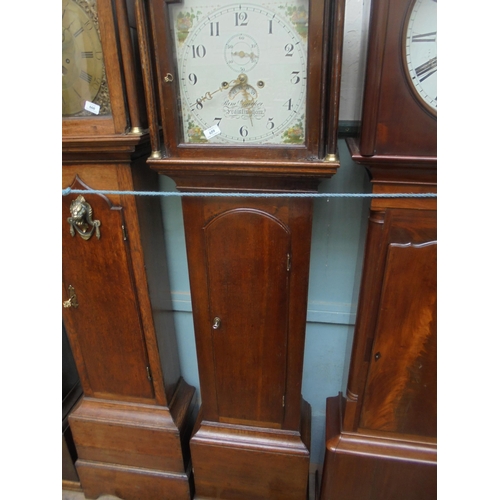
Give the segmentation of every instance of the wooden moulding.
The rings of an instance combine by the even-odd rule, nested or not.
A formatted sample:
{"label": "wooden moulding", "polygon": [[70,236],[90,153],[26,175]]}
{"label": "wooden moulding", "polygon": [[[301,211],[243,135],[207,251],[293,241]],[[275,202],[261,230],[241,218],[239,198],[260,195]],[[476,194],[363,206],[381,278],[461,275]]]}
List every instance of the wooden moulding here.
{"label": "wooden moulding", "polygon": [[343,408],[344,400],[340,395],[332,398],[327,398],[326,421],[326,446],[320,500],[329,500],[333,498],[340,500],[363,498],[374,500],[416,500],[436,498],[437,480],[437,447],[435,439],[399,435],[395,438],[389,434],[362,432],[351,433],[342,431]]}
{"label": "wooden moulding", "polygon": [[302,408],[301,433],[297,432],[203,421],[201,411],[190,443],[195,483],[195,499],[260,500],[307,500],[310,448],[311,406],[303,400]]}
{"label": "wooden moulding", "polygon": [[103,494],[111,494],[128,500],[137,499],[145,500],[168,499],[176,500],[190,499],[192,484],[188,448],[188,441],[192,428],[193,398],[196,390],[181,379],[175,395],[169,408],[161,406],[100,400],[85,397],[70,416],[70,423],[78,454],[76,465],[83,490],[87,498],[95,498]]}

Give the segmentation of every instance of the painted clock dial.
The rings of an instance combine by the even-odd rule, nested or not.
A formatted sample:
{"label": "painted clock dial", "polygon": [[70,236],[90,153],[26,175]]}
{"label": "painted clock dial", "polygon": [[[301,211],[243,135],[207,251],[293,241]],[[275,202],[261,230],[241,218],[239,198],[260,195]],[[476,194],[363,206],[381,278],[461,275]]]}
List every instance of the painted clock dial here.
{"label": "painted clock dial", "polygon": [[415,0],[410,10],[405,33],[405,39],[403,44],[406,73],[411,87],[417,98],[432,114],[437,115],[437,0]]}
{"label": "painted clock dial", "polygon": [[257,144],[304,144],[306,107],[308,2],[304,0],[288,2],[243,3],[221,2],[215,7],[196,0],[189,0],[171,6],[172,31],[175,41],[184,143],[207,143],[240,145]]}
{"label": "painted clock dial", "polygon": [[62,0],[62,116],[73,116],[81,114],[102,114],[107,111],[106,100],[107,87],[105,83],[105,74],[102,47],[97,25],[97,17],[95,2],[80,0]]}

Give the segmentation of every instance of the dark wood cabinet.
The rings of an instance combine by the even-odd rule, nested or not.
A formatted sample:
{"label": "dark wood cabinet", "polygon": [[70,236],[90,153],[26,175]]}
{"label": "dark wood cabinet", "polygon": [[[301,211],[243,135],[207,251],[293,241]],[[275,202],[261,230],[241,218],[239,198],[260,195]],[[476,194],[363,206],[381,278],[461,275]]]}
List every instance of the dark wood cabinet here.
{"label": "dark wood cabinet", "polygon": [[434,53],[437,37],[435,0],[372,0],[362,121],[359,137],[346,139],[352,158],[368,169],[374,193],[381,197],[372,198],[359,300],[346,394],[327,399],[325,458],[321,490],[321,500],[355,498],[421,500],[437,497],[437,207],[436,197],[417,197],[437,193],[437,98],[435,84],[438,57]]}
{"label": "dark wood cabinet", "polygon": [[[437,423],[437,219],[435,199],[386,199],[374,199],[370,215],[361,286],[346,397],[328,398],[326,448],[321,494],[321,498],[425,499],[436,497]],[[380,171],[371,167],[375,192],[401,192],[401,184],[380,183]],[[433,184],[419,184],[406,178],[404,192],[435,191]],[[352,151],[356,151],[356,142],[350,140]]]}
{"label": "dark wood cabinet", "polygon": [[304,343],[312,200],[225,199],[221,201],[188,198],[183,201],[197,348],[203,405],[190,445],[193,459],[196,491],[200,498],[226,498],[229,492],[242,498],[306,498],[310,441],[310,407],[302,398],[300,393]]}
{"label": "dark wood cabinet", "polygon": [[[158,190],[158,176],[145,163],[152,150],[147,127],[133,6],[124,0],[64,0],[63,5],[63,88],[62,187],[80,191],[62,197],[62,275],[63,319],[83,391],[83,397],[68,417],[78,457],[76,468],[86,498],[96,498],[103,494],[115,495],[125,500],[162,499],[191,499],[193,487],[188,440],[194,422],[193,407],[195,390],[181,378],[174,327],[169,305],[170,296],[160,203],[158,199],[131,196],[122,192]],[[93,190],[121,192],[117,194],[96,194]]]}

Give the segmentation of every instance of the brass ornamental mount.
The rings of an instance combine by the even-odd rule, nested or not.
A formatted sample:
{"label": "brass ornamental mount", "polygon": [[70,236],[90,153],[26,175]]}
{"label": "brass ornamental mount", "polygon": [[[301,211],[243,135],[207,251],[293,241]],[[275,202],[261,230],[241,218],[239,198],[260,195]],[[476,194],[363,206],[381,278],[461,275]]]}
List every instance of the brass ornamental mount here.
{"label": "brass ornamental mount", "polygon": [[87,203],[82,195],[79,195],[76,199],[71,202],[70,211],[71,216],[67,220],[70,225],[70,233],[73,238],[77,232],[84,240],[89,240],[95,231],[97,239],[100,239],[100,228],[101,222],[98,220],[92,220],[93,210],[89,203]]}

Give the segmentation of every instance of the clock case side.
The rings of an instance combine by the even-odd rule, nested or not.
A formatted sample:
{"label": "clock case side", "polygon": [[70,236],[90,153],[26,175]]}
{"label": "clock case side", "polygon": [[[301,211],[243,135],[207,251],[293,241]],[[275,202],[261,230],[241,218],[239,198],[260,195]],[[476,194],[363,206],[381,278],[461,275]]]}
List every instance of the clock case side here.
{"label": "clock case side", "polygon": [[[168,175],[167,171],[181,171],[187,168],[200,173],[219,171],[223,174],[240,167],[242,173],[250,174],[256,172],[274,175],[286,175],[288,171],[300,176],[330,177],[338,167],[337,158],[329,158],[329,162],[323,162],[326,153],[336,149],[336,125],[338,121],[338,101],[342,43],[338,31],[343,29],[343,22],[332,23],[331,18],[337,13],[343,13],[344,0],[310,0],[310,13],[308,51],[307,130],[305,146],[278,145],[256,146],[199,145],[183,144],[181,138],[182,127],[179,107],[177,82],[175,76],[172,81],[165,81],[166,74],[175,75],[177,71],[170,31],[168,5],[179,1],[165,0],[149,0],[146,11],[150,17],[143,22],[150,26],[155,56],[155,70],[143,76],[145,80],[156,74],[159,91],[161,120],[163,127],[164,148],[159,159],[155,158],[150,159],[151,168]],[[326,134],[334,138],[327,141]]]}
{"label": "clock case side", "polygon": [[415,0],[407,0],[396,2],[389,0],[373,0],[371,8],[366,73],[362,113],[362,121],[359,140],[359,151],[362,156],[394,157],[397,162],[409,158],[426,158],[430,161],[436,161],[437,149],[437,118],[423,104],[418,101],[408,81],[403,54],[403,41],[408,15]]}
{"label": "clock case side", "polygon": [[137,45],[134,13],[128,4],[130,0],[96,0],[96,4],[106,77],[108,85],[111,111],[111,115],[102,116],[62,117],[63,151],[66,143],[70,144],[73,140],[81,138],[95,138],[100,136],[107,137],[115,135],[122,135],[131,132],[136,135],[142,134],[147,127],[147,117],[144,111],[144,96]]}

